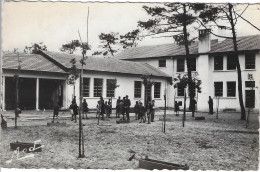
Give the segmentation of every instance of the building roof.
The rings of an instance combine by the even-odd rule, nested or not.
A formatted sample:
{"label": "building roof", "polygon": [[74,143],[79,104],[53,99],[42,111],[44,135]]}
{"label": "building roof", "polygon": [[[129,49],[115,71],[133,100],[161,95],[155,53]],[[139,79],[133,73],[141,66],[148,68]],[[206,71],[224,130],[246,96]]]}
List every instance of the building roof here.
{"label": "building roof", "polygon": [[[238,49],[239,51],[254,50],[260,50],[260,35],[253,35],[249,36],[237,37],[237,41]],[[226,39],[222,42],[220,42],[212,45],[210,53],[223,52],[230,52],[234,51],[233,48],[233,40],[231,39]]]}
{"label": "building roof", "polygon": [[[169,77],[168,75],[161,71],[147,64],[114,59],[110,59],[95,57],[88,57],[86,61],[86,65],[84,65],[84,70],[97,71],[106,72],[110,72],[128,74],[135,74],[142,75],[147,74],[155,76],[165,77]],[[41,51],[41,53],[52,61],[61,65],[68,69],[71,68],[71,62],[70,64],[71,59],[75,58],[77,62],[76,64],[77,68],[81,68],[81,64],[79,62],[82,57],[81,55],[73,55],[64,53],[47,51]]]}
{"label": "building roof", "polygon": [[[48,72],[66,73],[66,72],[47,59],[41,55],[35,54],[19,53],[19,55],[21,70],[35,71]],[[2,60],[3,64],[3,69],[12,69],[16,70],[18,67],[18,58],[17,54],[13,53],[5,53]]]}
{"label": "building roof", "polygon": [[[163,57],[182,56],[186,54],[184,45],[179,45],[175,44],[171,43],[173,44],[166,44],[156,45],[137,47],[128,49],[122,52],[115,56],[115,58],[120,59],[137,59],[148,58]],[[259,50],[260,48],[260,35],[251,35],[253,36],[249,36],[239,37],[237,38],[238,42],[238,49],[239,51],[252,50]],[[233,51],[233,43],[232,39],[226,39],[221,42],[219,42],[216,40],[211,40],[211,51],[207,53],[212,53],[229,52]],[[194,55],[198,54],[198,42],[193,42],[189,47],[190,54]]]}

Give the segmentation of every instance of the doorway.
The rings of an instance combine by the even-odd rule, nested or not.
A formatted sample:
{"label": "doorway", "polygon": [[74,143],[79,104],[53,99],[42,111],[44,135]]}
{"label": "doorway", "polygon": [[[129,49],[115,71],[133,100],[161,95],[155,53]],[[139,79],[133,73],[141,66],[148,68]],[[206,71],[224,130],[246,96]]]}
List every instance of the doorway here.
{"label": "doorway", "polygon": [[246,108],[255,108],[255,90],[245,90],[245,102]]}

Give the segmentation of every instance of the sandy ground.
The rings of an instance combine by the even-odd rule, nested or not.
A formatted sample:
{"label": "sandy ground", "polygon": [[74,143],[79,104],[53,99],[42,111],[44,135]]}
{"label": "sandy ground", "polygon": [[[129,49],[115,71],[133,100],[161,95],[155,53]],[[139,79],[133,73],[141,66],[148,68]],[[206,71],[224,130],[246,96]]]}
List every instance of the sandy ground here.
{"label": "sandy ground", "polygon": [[[12,118],[12,112],[4,112],[8,123],[8,128],[1,131],[0,159],[2,168],[71,168],[78,169],[82,168],[99,169],[138,169],[139,159],[144,158],[145,155],[152,159],[181,164],[187,164],[191,170],[258,170],[259,138],[258,130],[259,126],[257,114],[251,115],[250,123],[248,129],[245,128],[245,121],[240,121],[240,114],[236,113],[220,113],[217,120],[215,115],[209,115],[205,113],[199,113],[195,116],[206,116],[206,121],[195,121],[188,112],[185,128],[182,127],[181,116],[176,117],[172,111],[167,111],[167,116],[174,120],[166,122],[166,133],[162,133],[162,121],[158,120],[162,117],[163,111],[157,111],[155,121],[151,124],[140,123],[134,119],[133,113],[131,116],[131,123],[127,124],[116,124],[117,118],[114,117],[104,121],[100,121],[100,125],[97,125],[97,120],[94,114],[89,114],[90,120],[83,120],[85,141],[85,158],[78,158],[78,123],[73,123],[69,118],[69,113],[61,114],[60,122],[65,122],[68,124],[64,127],[51,127],[46,125],[50,120],[51,112],[28,112],[22,114],[18,121],[18,128],[14,129],[14,121]],[[10,143],[15,141],[28,142],[33,142],[40,139],[44,147],[42,152],[34,153],[34,157],[22,160],[13,159],[12,163],[7,164],[6,161],[10,159],[13,152],[10,148]],[[135,153],[135,158],[131,161],[127,160]]]}

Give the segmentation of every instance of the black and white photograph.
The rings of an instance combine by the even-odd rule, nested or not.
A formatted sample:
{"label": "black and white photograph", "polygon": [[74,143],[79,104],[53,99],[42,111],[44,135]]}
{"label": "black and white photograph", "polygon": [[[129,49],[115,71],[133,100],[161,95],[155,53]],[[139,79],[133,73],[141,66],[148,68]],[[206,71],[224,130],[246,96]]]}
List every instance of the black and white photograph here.
{"label": "black and white photograph", "polygon": [[3,171],[11,169],[56,169],[143,170],[195,170],[259,171],[259,130],[260,84],[260,1],[238,3],[230,1],[224,2],[220,1],[198,2],[193,1],[135,2],[68,1],[64,2],[42,1],[31,2],[1,0],[1,45],[0,78],[1,94],[0,98],[1,114],[0,167]]}

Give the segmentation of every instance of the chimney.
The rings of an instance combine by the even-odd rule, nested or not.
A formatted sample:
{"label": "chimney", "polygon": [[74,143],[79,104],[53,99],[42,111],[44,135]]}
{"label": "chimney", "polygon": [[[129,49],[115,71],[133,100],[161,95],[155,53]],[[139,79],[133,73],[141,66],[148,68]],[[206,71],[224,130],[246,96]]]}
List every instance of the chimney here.
{"label": "chimney", "polygon": [[210,35],[211,35],[210,33],[211,29],[201,29],[203,30],[199,30],[199,38],[198,53],[205,53],[210,51],[211,47],[211,39]]}
{"label": "chimney", "polygon": [[[219,27],[218,28],[218,35],[222,36],[226,36],[226,27],[225,26],[221,26]],[[226,39],[224,38],[218,37],[218,42],[221,42]]]}

